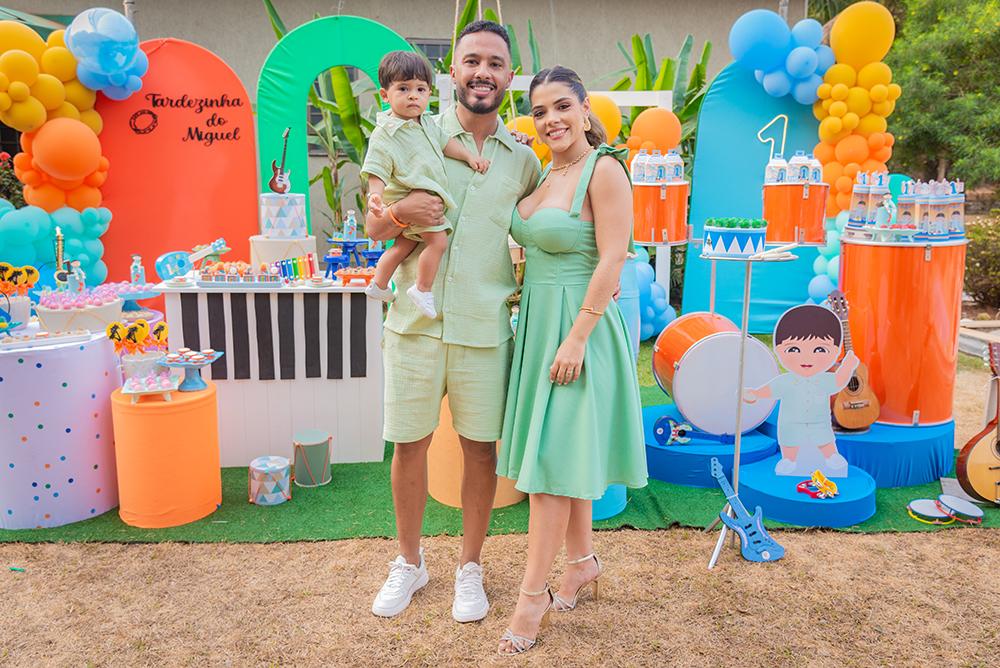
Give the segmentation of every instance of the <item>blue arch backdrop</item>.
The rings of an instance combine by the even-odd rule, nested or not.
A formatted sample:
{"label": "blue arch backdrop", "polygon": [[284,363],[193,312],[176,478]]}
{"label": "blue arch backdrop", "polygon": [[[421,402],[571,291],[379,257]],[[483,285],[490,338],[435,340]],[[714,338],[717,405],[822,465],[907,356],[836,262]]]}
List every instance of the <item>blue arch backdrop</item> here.
{"label": "blue arch backdrop", "polygon": [[[725,216],[760,217],[762,213],[762,189],[765,167],[770,155],[770,145],[759,141],[756,134],[777,115],[786,114],[789,119],[784,155],[788,157],[798,149],[810,153],[817,142],[818,123],[812,114],[811,107],[796,103],[791,96],[774,98],[766,94],[752,74],[733,62],[717,76],[707,93],[699,117],[690,218],[695,238],[701,240],[705,219]],[[750,315],[750,333],[771,333],[779,316],[790,307],[805,302],[808,297],[807,286],[814,274],[812,266],[819,252],[813,248],[796,248],[797,261],[771,264],[757,263],[753,269]],[[684,313],[709,309],[710,261],[700,259],[701,244],[690,244],[687,251],[683,295]],[[740,262],[718,262],[717,268],[716,310],[740,325],[744,267]],[[775,125],[767,135],[781,137]]]}

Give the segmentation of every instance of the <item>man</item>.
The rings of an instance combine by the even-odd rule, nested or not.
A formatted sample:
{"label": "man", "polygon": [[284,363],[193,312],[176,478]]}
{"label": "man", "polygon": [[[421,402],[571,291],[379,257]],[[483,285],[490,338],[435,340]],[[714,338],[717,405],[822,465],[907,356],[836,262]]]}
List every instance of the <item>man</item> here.
{"label": "man", "polygon": [[[433,286],[434,302],[440,306],[438,319],[425,318],[408,299],[396,299],[385,321],[385,439],[395,443],[392,465],[392,488],[400,552],[372,606],[373,614],[392,618],[407,608],[413,594],[428,582],[420,541],[422,521],[427,497],[427,451],[439,419],[441,401],[446,392],[462,449],[464,470],[461,488],[463,511],[462,553],[456,574],[453,616],[459,623],[484,619],[490,607],[483,587],[481,557],[496,487],[496,442],[501,432],[512,345],[507,299],[516,289],[507,241],[513,207],[537,184],[541,166],[531,150],[515,141],[496,113],[513,78],[509,38],[503,26],[487,20],[467,25],[456,41],[451,72],[459,102],[438,118],[442,130],[491,163],[487,174],[478,174],[464,162],[446,159],[448,187],[457,207],[445,213],[455,229]],[[417,191],[391,206],[380,218],[369,213],[366,220],[369,237],[384,241],[395,237],[409,224],[431,225],[440,219],[444,209],[440,197]],[[397,293],[403,294],[415,281],[419,253],[413,252],[399,267],[395,276]]]}

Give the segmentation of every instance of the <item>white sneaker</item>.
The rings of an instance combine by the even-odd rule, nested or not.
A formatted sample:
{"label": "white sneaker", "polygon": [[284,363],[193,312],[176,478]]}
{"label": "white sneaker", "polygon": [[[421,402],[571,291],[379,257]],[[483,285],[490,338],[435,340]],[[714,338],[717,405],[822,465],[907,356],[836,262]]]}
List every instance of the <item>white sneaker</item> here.
{"label": "white sneaker", "polygon": [[789,475],[793,474],[796,468],[796,461],[785,458],[782,458],[776,465],[774,471],[776,475]]}
{"label": "white sneaker", "polygon": [[834,470],[840,470],[848,468],[848,461],[839,453],[835,453],[828,457],[825,461],[826,466]]}
{"label": "white sneaker", "polygon": [[394,293],[391,288],[380,288],[373,279],[369,283],[365,290],[365,294],[371,298],[385,302],[392,302],[395,297]]}
{"label": "white sneaker", "polygon": [[407,291],[407,294],[423,314],[427,317],[433,319],[437,317],[437,313],[434,301],[434,297],[432,292],[423,292],[418,289],[416,285],[412,285]]}
{"label": "white sneaker", "polygon": [[489,603],[483,587],[483,570],[481,566],[473,562],[469,562],[456,570],[455,581],[455,595],[452,610],[452,615],[455,620],[461,623],[479,621],[487,615],[489,608]]}
{"label": "white sneaker", "polygon": [[390,565],[389,575],[376,597],[372,606],[372,613],[377,616],[384,617],[393,617],[404,611],[408,606],[414,593],[423,587],[428,583],[428,576],[423,555],[423,549],[420,548],[420,566],[409,564],[401,554]]}

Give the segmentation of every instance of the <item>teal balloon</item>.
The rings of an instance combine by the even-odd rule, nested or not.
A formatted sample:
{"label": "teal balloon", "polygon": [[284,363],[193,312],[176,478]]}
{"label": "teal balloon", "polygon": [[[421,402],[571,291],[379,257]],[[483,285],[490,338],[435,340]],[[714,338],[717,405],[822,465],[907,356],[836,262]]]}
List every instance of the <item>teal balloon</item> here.
{"label": "teal balloon", "polygon": [[842,211],[836,216],[835,221],[835,227],[836,231],[842,234],[846,226],[849,221],[849,211]]}
{"label": "teal balloon", "polygon": [[811,280],[808,286],[808,291],[809,297],[818,302],[824,300],[835,287],[829,276],[825,275],[814,276]]}
{"label": "teal balloon", "polygon": [[36,251],[34,245],[30,243],[4,243],[0,248],[0,261],[6,262],[15,266],[31,265],[36,266]]}
{"label": "teal balloon", "polygon": [[104,246],[100,239],[85,239],[83,242],[83,251],[91,257],[99,259],[99,258],[103,257],[104,251]]}
{"label": "teal balloon", "polygon": [[819,252],[828,259],[839,254],[840,242],[840,233],[834,230],[826,232],[826,244],[819,248]]}
{"label": "teal balloon", "polygon": [[636,246],[636,260],[644,264],[648,264],[650,259],[648,252],[645,247],[640,246]]}
{"label": "teal balloon", "polygon": [[827,269],[828,261],[826,257],[820,255],[813,261],[813,270],[816,275],[824,275],[827,273]]}
{"label": "teal balloon", "polygon": [[839,268],[840,254],[830,259],[828,263],[827,262],[826,272],[831,281],[836,284],[839,280]]}
{"label": "teal balloon", "polygon": [[85,273],[89,273],[90,266],[93,262],[93,258],[88,254],[84,252],[81,252],[72,257],[73,260],[79,261],[81,267]]}
{"label": "teal balloon", "polygon": [[824,231],[836,230],[836,218],[826,218],[824,222]]}
{"label": "teal balloon", "polygon": [[65,255],[71,260],[79,260],[79,255],[84,252],[84,242],[79,238],[74,237],[65,239],[63,246]]}
{"label": "teal balloon", "polygon": [[75,210],[68,207],[64,207],[52,213],[51,217],[55,225],[60,227],[65,238],[84,236],[84,226],[82,220],[81,214]]}
{"label": "teal balloon", "polygon": [[902,174],[894,173],[889,175],[889,186],[890,192],[895,202],[898,204],[899,197],[902,191],[902,185],[904,182],[912,180],[911,177]]}
{"label": "teal balloon", "polygon": [[9,212],[0,220],[0,238],[6,244],[31,244],[43,235],[47,227],[49,220],[48,214],[43,210],[37,207],[26,207]]}
{"label": "teal balloon", "polygon": [[8,212],[15,209],[14,205],[6,199],[0,198],[0,217],[2,217]]}
{"label": "teal balloon", "polygon": [[87,277],[86,284],[93,286],[97,286],[106,281],[108,274],[108,270],[107,266],[103,260],[99,260],[92,265],[87,273]]}

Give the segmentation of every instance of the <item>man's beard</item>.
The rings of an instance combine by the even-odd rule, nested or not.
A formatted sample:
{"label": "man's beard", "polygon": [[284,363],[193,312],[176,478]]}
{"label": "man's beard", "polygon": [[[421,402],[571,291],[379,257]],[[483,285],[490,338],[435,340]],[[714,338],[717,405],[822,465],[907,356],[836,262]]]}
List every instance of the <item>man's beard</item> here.
{"label": "man's beard", "polygon": [[460,104],[470,111],[476,114],[486,114],[496,112],[502,104],[504,91],[499,90],[499,87],[495,92],[495,97],[493,102],[479,101],[473,102],[468,99],[470,95],[471,81],[469,86],[458,86],[458,100]]}

